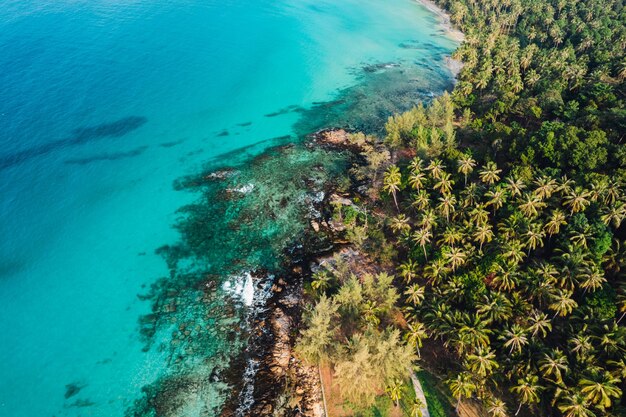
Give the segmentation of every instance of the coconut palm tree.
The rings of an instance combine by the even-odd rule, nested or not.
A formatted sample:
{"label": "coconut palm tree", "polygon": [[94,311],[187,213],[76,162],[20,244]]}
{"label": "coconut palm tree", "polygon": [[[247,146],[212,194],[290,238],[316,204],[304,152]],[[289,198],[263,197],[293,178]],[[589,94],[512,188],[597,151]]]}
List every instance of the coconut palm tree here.
{"label": "coconut palm tree", "polygon": [[543,200],[550,198],[554,192],[558,191],[558,184],[556,180],[550,177],[546,176],[542,176],[533,182],[536,186],[536,187],[533,193],[536,196],[540,199]]}
{"label": "coconut palm tree", "polygon": [[486,207],[491,206],[493,207],[493,214],[495,215],[496,210],[500,209],[506,201],[506,194],[503,188],[497,187],[495,190],[489,191],[484,195],[490,199],[485,205]]}
{"label": "coconut palm tree", "polygon": [[439,198],[440,203],[438,204],[437,208],[446,219],[448,223],[450,220],[450,215],[456,211],[455,207],[457,202],[455,196],[447,194]]}
{"label": "coconut palm tree", "polygon": [[419,225],[423,228],[427,230],[430,230],[437,226],[437,221],[438,217],[437,214],[431,209],[427,210],[425,210],[422,214]]}
{"label": "coconut palm tree", "polygon": [[589,378],[584,378],[579,381],[580,392],[587,401],[603,409],[611,407],[612,402],[611,398],[620,398],[622,394],[621,390],[617,385],[621,381],[617,378],[613,377],[609,372],[601,372],[600,373],[596,373]]}
{"label": "coconut palm tree", "polygon": [[513,324],[509,329],[505,330],[500,339],[504,341],[503,347],[509,348],[509,355],[512,355],[513,351],[517,351],[517,353],[521,353],[524,346],[528,344],[528,339],[526,335],[526,330],[521,326],[517,324]]}
{"label": "coconut palm tree", "polygon": [[488,222],[489,218],[489,212],[485,210],[484,209],[482,205],[475,207],[470,213],[470,220],[474,222],[476,224],[484,224]]}
{"label": "coconut palm tree", "polygon": [[415,305],[419,305],[424,299],[424,293],[425,289],[418,284],[413,284],[406,289],[404,293],[406,297],[407,303]]}
{"label": "coconut palm tree", "polygon": [[413,158],[409,164],[409,168],[411,172],[416,173],[420,173],[423,169],[423,161],[419,156],[418,158],[417,156]]}
{"label": "coconut palm tree", "polygon": [[400,276],[404,279],[407,284],[411,282],[416,276],[416,273],[418,268],[418,264],[411,259],[407,259],[407,261],[403,262],[398,268]]}
{"label": "coconut palm tree", "polygon": [[467,180],[468,176],[473,170],[476,165],[476,161],[475,161],[470,154],[464,154],[458,158],[458,172],[464,174],[464,185],[467,186]]}
{"label": "coconut palm tree", "polygon": [[425,259],[427,259],[426,247],[430,242],[432,238],[432,234],[430,230],[425,228],[423,228],[414,232],[412,236],[413,241],[417,244],[422,247],[424,254]]}
{"label": "coconut palm tree", "polygon": [[446,263],[446,260],[442,258],[439,258],[431,262],[427,265],[424,270],[424,276],[428,278],[430,285],[436,285],[449,273],[449,269]]}
{"label": "coconut palm tree", "polygon": [[422,323],[418,322],[412,322],[407,325],[407,330],[404,337],[405,341],[416,349],[418,357],[421,357],[420,350],[422,346],[422,341],[428,337],[426,330],[426,326]]}
{"label": "coconut palm tree", "polygon": [[466,372],[461,372],[455,378],[446,380],[446,383],[450,389],[452,394],[457,400],[457,404],[455,409],[458,416],[458,413],[462,398],[470,398],[476,390],[477,388],[474,382],[473,382],[470,374]]}
{"label": "coconut palm tree", "polygon": [[481,181],[489,185],[491,185],[500,180],[499,174],[503,171],[500,169],[498,169],[496,163],[492,161],[483,166],[479,174]]}
{"label": "coconut palm tree", "polygon": [[554,297],[553,302],[548,308],[556,312],[552,318],[553,319],[558,315],[563,317],[571,313],[578,305],[576,301],[571,298],[573,293],[572,291],[563,290],[559,289]]}
{"label": "coconut palm tree", "polygon": [[417,194],[414,195],[412,205],[414,207],[418,210],[423,210],[429,207],[430,205],[430,198],[428,194],[425,190],[419,190]]}
{"label": "coconut palm tree", "polygon": [[515,414],[517,416],[519,413],[523,404],[531,405],[539,402],[539,395],[543,387],[538,384],[539,379],[536,375],[528,374],[523,378],[518,380],[517,384],[511,388],[511,391],[517,395],[520,403]]}
{"label": "coconut palm tree", "polygon": [[551,236],[560,233],[560,227],[566,224],[566,218],[564,213],[558,209],[554,209],[550,217],[550,220],[546,223],[544,227],[547,234]]}
{"label": "coconut palm tree", "polygon": [[487,401],[487,411],[490,417],[508,417],[506,404],[501,400],[497,398],[489,398]]}
{"label": "coconut palm tree", "polygon": [[566,392],[562,397],[563,399],[559,402],[557,407],[564,417],[596,417],[596,414],[591,410],[589,402],[578,392]]}
{"label": "coconut palm tree", "polygon": [[539,362],[539,369],[542,373],[543,377],[547,379],[551,378],[555,381],[557,385],[561,385],[563,382],[563,377],[568,371],[568,361],[566,356],[559,348],[552,350],[548,353],[544,353],[543,357]]}
{"label": "coconut palm tree", "polygon": [[501,254],[502,258],[514,265],[521,263],[525,255],[523,251],[523,246],[521,242],[515,239],[513,240],[509,240],[504,246],[504,252]]}
{"label": "coconut palm tree", "polygon": [[433,189],[438,190],[442,195],[447,195],[451,192],[452,188],[455,183],[451,178],[451,174],[443,172],[440,176],[439,180],[433,185]]}
{"label": "coconut palm tree", "polygon": [[582,273],[582,278],[580,282],[580,287],[584,289],[583,295],[589,290],[592,292],[594,292],[602,287],[607,281],[604,276],[603,272],[596,268],[592,268],[589,272]]}
{"label": "coconut palm tree", "polygon": [[581,187],[576,187],[576,189],[567,195],[564,200],[563,205],[569,208],[572,214],[583,211],[591,204],[590,193]]}
{"label": "coconut palm tree", "polygon": [[626,207],[624,204],[621,204],[603,208],[603,213],[601,219],[605,225],[613,225],[617,230],[620,226],[626,216]]}
{"label": "coconut palm tree", "polygon": [[479,347],[474,354],[470,354],[466,355],[467,362],[467,366],[471,372],[472,372],[483,378],[484,378],[493,373],[499,366],[495,359],[495,351],[483,347]]}
{"label": "coconut palm tree", "polygon": [[399,207],[397,202],[397,198],[396,193],[400,190],[400,186],[402,182],[402,177],[399,168],[395,165],[391,165],[385,173],[383,183],[383,190],[391,194],[392,194],[396,208],[399,210]]}
{"label": "coconut palm tree", "polygon": [[386,391],[389,396],[394,403],[397,408],[399,406],[399,402],[402,397],[402,382],[398,380],[394,380],[386,389]]}
{"label": "coconut palm tree", "polygon": [[447,249],[449,250],[444,251],[444,256],[453,271],[465,263],[467,259],[467,254],[460,248],[451,247]]}
{"label": "coconut palm tree", "polygon": [[425,406],[420,399],[417,398],[416,397],[411,405],[409,412],[410,417],[423,417],[423,414],[422,409],[426,407]]}
{"label": "coconut palm tree", "polygon": [[313,279],[311,283],[311,288],[319,293],[322,293],[329,288],[332,278],[326,270],[321,270],[315,273],[314,273],[312,277]]}
{"label": "coconut palm tree", "polygon": [[392,230],[396,233],[402,233],[410,230],[411,228],[410,223],[410,219],[404,214],[399,214],[391,218],[390,222],[390,226]]}
{"label": "coconut palm tree", "polygon": [[479,250],[482,252],[482,248],[484,244],[489,242],[493,239],[494,235],[491,225],[487,224],[488,223],[478,224],[473,234],[474,240],[480,244]]}
{"label": "coconut palm tree", "polygon": [[478,202],[480,198],[481,194],[481,187],[476,183],[471,183],[465,187],[465,189],[461,193],[463,203],[463,207],[470,207],[475,206]]}
{"label": "coconut palm tree", "polygon": [[448,226],[444,232],[443,231],[442,237],[437,243],[440,245],[446,245],[454,247],[458,243],[462,242],[464,238],[464,234],[460,229],[456,227],[452,227]]}
{"label": "coconut palm tree", "polygon": [[526,233],[525,238],[526,236],[526,245],[528,249],[528,254],[532,250],[534,250],[538,247],[543,247],[543,239],[545,236],[545,234],[541,228],[540,225],[534,224],[529,229]]}
{"label": "coconut palm tree", "polygon": [[513,176],[506,178],[505,187],[511,196],[514,197],[521,196],[523,192],[526,187],[526,185],[523,180],[520,179]]}
{"label": "coconut palm tree", "polygon": [[425,169],[429,170],[433,178],[438,179],[440,179],[442,174],[443,174],[446,167],[440,159],[433,159]]}
{"label": "coconut palm tree", "polygon": [[426,182],[426,176],[423,172],[419,172],[411,171],[408,178],[409,184],[413,189],[417,190],[421,190],[424,186],[425,180]]}
{"label": "coconut palm tree", "polygon": [[542,202],[538,197],[529,193],[525,193],[522,199],[522,203],[518,207],[521,212],[526,216],[530,217],[534,217],[538,215],[540,209],[546,207],[546,203]]}
{"label": "coconut palm tree", "polygon": [[546,314],[537,310],[533,310],[529,318],[529,325],[528,330],[533,338],[540,334],[544,339],[552,329],[551,321]]}

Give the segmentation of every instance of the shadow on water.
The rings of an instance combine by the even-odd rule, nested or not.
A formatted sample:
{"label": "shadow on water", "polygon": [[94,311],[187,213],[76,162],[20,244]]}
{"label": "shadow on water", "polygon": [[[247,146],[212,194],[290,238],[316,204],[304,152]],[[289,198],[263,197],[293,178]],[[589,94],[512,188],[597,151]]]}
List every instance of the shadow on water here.
{"label": "shadow on water", "polygon": [[65,160],[64,163],[68,164],[85,165],[93,162],[102,161],[113,161],[121,159],[130,158],[138,156],[144,153],[148,148],[148,146],[142,146],[135,149],[125,152],[119,152],[100,154],[89,157],[83,158],[78,158]]}
{"label": "shadow on water", "polygon": [[47,154],[60,149],[72,146],[82,145],[91,141],[106,138],[119,138],[143,126],[147,121],[146,117],[130,116],[111,123],[107,123],[96,126],[75,129],[70,137],[54,141],[11,154],[0,158],[0,169],[4,169],[24,162],[35,157]]}

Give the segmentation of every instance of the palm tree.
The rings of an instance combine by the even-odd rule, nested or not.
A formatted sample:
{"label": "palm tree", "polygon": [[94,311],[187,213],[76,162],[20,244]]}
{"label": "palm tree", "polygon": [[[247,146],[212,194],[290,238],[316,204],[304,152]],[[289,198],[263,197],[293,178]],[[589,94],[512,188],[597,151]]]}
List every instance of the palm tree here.
{"label": "palm tree", "polygon": [[419,305],[424,299],[424,293],[425,289],[418,284],[413,284],[406,289],[404,293],[407,297],[406,299],[408,303],[415,305]]}
{"label": "palm tree", "polygon": [[469,368],[469,370],[475,373],[480,377],[484,378],[491,374],[499,365],[495,360],[495,351],[483,347],[479,347],[474,354],[470,354],[466,356],[467,360],[467,365]]}
{"label": "palm tree", "polygon": [[404,262],[399,266],[398,271],[399,269],[399,274],[405,281],[407,283],[411,282],[416,276],[416,272],[419,265],[411,259]]}
{"label": "palm tree", "polygon": [[497,398],[489,398],[487,402],[487,411],[491,417],[507,417],[507,411],[506,404],[501,400]]}
{"label": "palm tree", "polygon": [[573,293],[572,291],[563,290],[559,289],[554,297],[553,303],[549,305],[549,309],[550,309],[556,312],[552,318],[553,319],[558,315],[563,317],[571,313],[579,304],[574,300],[571,297]]}
{"label": "palm tree", "polygon": [[449,270],[446,264],[445,259],[439,258],[432,262],[427,265],[424,270],[424,275],[428,278],[430,285],[435,285],[439,283],[447,274]]}
{"label": "palm tree", "polygon": [[453,271],[464,264],[465,264],[468,255],[459,248],[450,247],[450,249],[444,252],[444,256],[448,262],[451,267]]}
{"label": "palm tree", "polygon": [[506,330],[500,338],[505,341],[503,345],[505,348],[509,348],[509,355],[513,355],[512,354],[515,349],[518,353],[521,353],[524,346],[528,344],[528,340],[526,334],[526,330],[518,324],[513,324],[510,329]]}
{"label": "palm tree", "polygon": [[576,187],[576,189],[567,195],[563,203],[563,205],[570,208],[572,214],[583,211],[591,204],[590,197],[590,193],[580,187]]}
{"label": "palm tree", "polygon": [[579,385],[581,393],[587,401],[603,409],[606,408],[611,407],[611,398],[620,398],[622,393],[621,389],[616,385],[620,383],[620,380],[607,372],[600,373],[597,373],[591,377],[591,379],[584,378],[579,381]]}
{"label": "palm tree", "polygon": [[429,164],[426,169],[430,171],[432,176],[436,179],[440,179],[442,174],[444,173],[445,166],[442,161],[438,159],[433,159]]}
{"label": "palm tree", "polygon": [[500,180],[499,174],[503,171],[500,169],[498,169],[496,163],[492,161],[490,161],[482,168],[479,174],[481,181],[490,185]]}
{"label": "palm tree", "polygon": [[506,260],[514,265],[519,264],[523,260],[525,255],[523,251],[523,246],[521,242],[515,239],[513,240],[509,240],[504,246],[504,251],[501,256]]}
{"label": "palm tree", "polygon": [[432,237],[432,233],[427,228],[423,228],[414,232],[412,236],[413,241],[422,247],[424,254],[425,259],[427,259],[426,247],[430,242]]}
{"label": "palm tree", "polygon": [[416,398],[415,398],[413,403],[411,405],[409,412],[410,417],[423,417],[423,414],[422,409],[426,407],[425,406],[420,399]]}
{"label": "palm tree", "polygon": [[596,417],[596,414],[593,413],[589,406],[589,402],[578,392],[567,392],[562,401],[560,401],[557,407],[564,417]]}
{"label": "palm tree", "polygon": [[470,213],[470,218],[474,223],[479,224],[484,224],[488,222],[489,218],[489,212],[485,210],[484,209],[482,205],[474,208]]}
{"label": "palm tree", "polygon": [[531,405],[539,402],[539,393],[543,388],[538,383],[539,378],[535,375],[529,374],[523,378],[518,380],[517,384],[511,388],[511,391],[517,395],[519,399],[520,403],[518,408],[515,414],[517,416],[519,413],[523,404]]}
{"label": "palm tree", "polygon": [[404,214],[399,214],[391,218],[390,225],[391,229],[396,233],[402,233],[410,230],[411,226],[410,225],[410,219]]}
{"label": "palm tree", "polygon": [[482,252],[482,248],[484,243],[489,242],[493,239],[494,233],[493,233],[491,225],[484,223],[478,225],[475,230],[473,236],[475,241],[479,242],[480,246],[479,250]]}
{"label": "palm tree", "polygon": [[386,391],[397,408],[399,406],[399,402],[402,396],[402,385],[401,381],[395,380],[387,387]]}
{"label": "palm tree", "polygon": [[563,382],[563,375],[567,373],[568,369],[568,361],[566,355],[558,348],[556,349],[544,354],[543,358],[539,362],[539,368],[542,373],[544,378],[553,378],[557,385],[561,385]]}
{"label": "palm tree", "polygon": [[437,207],[445,217],[447,222],[451,221],[449,216],[455,212],[456,198],[452,195],[447,194],[439,198],[440,203]]}
{"label": "palm tree", "polygon": [[419,190],[417,194],[415,194],[413,199],[412,206],[416,208],[418,210],[423,210],[430,206],[430,198],[428,194],[425,190]]}
{"label": "palm tree", "polygon": [[395,164],[389,167],[384,176],[383,185],[383,189],[388,193],[392,194],[396,208],[399,210],[396,194],[400,189],[400,187],[402,180],[401,174],[399,169]]}
{"label": "palm tree", "polygon": [[542,200],[550,198],[552,194],[558,190],[558,184],[556,180],[547,176],[542,176],[534,182],[537,187],[534,191],[535,195]]}
{"label": "palm tree", "polygon": [[476,165],[476,161],[468,154],[463,154],[458,160],[458,172],[464,174],[464,185],[467,186],[467,180],[468,176],[473,170]]}
{"label": "palm tree", "polygon": [[506,195],[504,189],[499,187],[494,190],[488,192],[484,195],[490,199],[485,205],[486,207],[491,206],[493,207],[493,213],[495,216],[495,211],[501,208],[506,201]]}
{"label": "palm tree", "polygon": [[461,194],[463,198],[463,206],[468,207],[475,206],[478,202],[480,198],[480,193],[481,189],[478,183],[470,183],[462,192]]}
{"label": "palm tree", "polygon": [[412,171],[409,176],[409,184],[413,189],[418,190],[422,189],[424,185],[426,178],[425,174],[422,172],[418,172]]}
{"label": "palm tree", "polygon": [[531,337],[534,337],[539,334],[545,338],[552,329],[551,321],[546,314],[537,310],[533,310],[529,318],[529,325],[528,329],[531,333]]}
{"label": "palm tree", "polygon": [[437,217],[436,213],[432,210],[428,210],[424,211],[421,218],[420,223],[419,223],[421,227],[427,230],[431,230],[433,228],[437,225]]}
{"label": "palm tree", "polygon": [[416,173],[421,172],[423,168],[423,160],[420,158],[416,156],[411,161],[409,165],[411,172]]}
{"label": "palm tree", "polygon": [[528,248],[528,254],[531,250],[535,250],[538,247],[543,247],[543,238],[545,237],[545,233],[544,233],[539,225],[532,225],[529,229],[526,234],[526,245]]}
{"label": "palm tree", "polygon": [[514,177],[510,177],[506,179],[506,184],[505,186],[508,191],[512,197],[518,196],[522,195],[524,189],[526,188],[526,184],[521,179]]}
{"label": "palm tree", "polygon": [[428,337],[425,325],[419,322],[414,322],[407,325],[407,331],[404,337],[405,341],[416,349],[418,357],[421,357],[420,350],[422,346],[422,341]]}
{"label": "palm tree", "polygon": [[566,224],[566,218],[564,213],[560,209],[555,209],[552,213],[549,221],[544,225],[547,234],[551,236],[559,233],[561,226]]}
{"label": "palm tree", "polygon": [[450,389],[453,396],[457,399],[456,412],[458,416],[459,409],[462,398],[470,398],[473,394],[477,387],[472,381],[471,375],[466,372],[460,372],[455,379],[448,379],[446,382]]}
{"label": "palm tree", "polygon": [[619,205],[615,205],[608,207],[603,208],[603,213],[601,219],[606,226],[612,224],[617,230],[620,226],[626,216],[626,207],[623,203]]}
{"label": "palm tree", "polygon": [[446,195],[450,193],[455,182],[451,178],[451,174],[443,172],[440,176],[439,181],[433,185],[433,189],[438,190],[441,194]]}
{"label": "palm tree", "polygon": [[438,242],[438,244],[443,245],[448,245],[454,247],[458,243],[463,241],[464,236],[462,232],[459,228],[455,227],[446,227],[446,230],[443,232],[442,237]]}
{"label": "palm tree", "polygon": [[602,287],[607,281],[604,276],[603,272],[596,268],[593,268],[590,272],[582,274],[582,280],[580,283],[580,287],[584,289],[583,296],[589,289],[592,292],[594,292]]}
{"label": "palm tree", "polygon": [[547,205],[536,196],[530,193],[526,193],[523,198],[523,202],[519,206],[519,210],[525,215],[529,217],[533,217],[537,216],[540,209],[544,208]]}

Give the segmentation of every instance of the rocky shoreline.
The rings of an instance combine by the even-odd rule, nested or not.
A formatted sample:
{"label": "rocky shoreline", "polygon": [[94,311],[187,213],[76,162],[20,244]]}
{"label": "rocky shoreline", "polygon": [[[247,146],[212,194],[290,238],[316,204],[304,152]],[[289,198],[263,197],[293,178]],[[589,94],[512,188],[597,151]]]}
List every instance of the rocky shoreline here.
{"label": "rocky shoreline", "polygon": [[[313,204],[309,221],[310,227],[306,230],[300,243],[286,254],[291,263],[285,266],[281,275],[273,277],[262,271],[252,274],[258,291],[266,283],[271,282],[271,293],[262,307],[258,308],[250,319],[250,337],[247,348],[231,365],[231,373],[224,376],[233,388],[231,398],[221,413],[221,417],[269,416],[292,417],[325,417],[322,392],[318,369],[303,362],[295,355],[292,349],[299,334],[304,303],[304,284],[318,268],[336,253],[341,253],[349,257],[351,252],[342,238],[342,229],[332,221],[332,203],[349,204],[349,200],[336,193],[336,184],[327,184],[324,199]],[[341,129],[325,129],[309,136],[307,146],[319,146],[351,151],[356,154],[359,149],[348,142],[349,133]],[[247,369],[241,379],[241,369]],[[245,375],[250,371],[253,375]]]}

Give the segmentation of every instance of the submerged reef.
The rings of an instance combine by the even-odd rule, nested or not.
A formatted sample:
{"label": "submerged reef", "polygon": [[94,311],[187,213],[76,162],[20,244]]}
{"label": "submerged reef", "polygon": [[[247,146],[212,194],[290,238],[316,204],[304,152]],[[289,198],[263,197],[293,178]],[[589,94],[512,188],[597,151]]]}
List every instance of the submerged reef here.
{"label": "submerged reef", "polygon": [[[303,276],[308,274],[309,259],[333,248],[332,241],[322,233],[313,233],[314,225],[324,224],[330,193],[347,188],[347,170],[358,156],[333,144],[306,142],[307,135],[326,127],[339,127],[377,133],[391,113],[405,110],[451,86],[449,77],[442,72],[425,72],[412,65],[383,64],[359,68],[359,84],[340,91],[333,101],[316,103],[307,110],[295,105],[267,115],[273,117],[297,111],[299,117],[293,128],[295,135],[263,140],[249,148],[226,154],[207,162],[199,172],[177,179],[173,185],[178,191],[195,193],[196,201],[178,209],[176,225],[181,239],[156,250],[167,264],[169,273],[152,284],[147,293],[137,295],[151,305],[152,312],[140,318],[140,330],[146,350],[154,349],[166,355],[170,371],[143,389],[141,397],[127,409],[126,417],[195,415],[228,416],[268,415],[284,397],[284,387],[294,383],[294,375],[300,375],[303,381],[315,380],[315,376],[292,356],[291,347],[298,327]],[[315,401],[303,394],[304,388],[296,384],[302,408],[314,407]]]}

